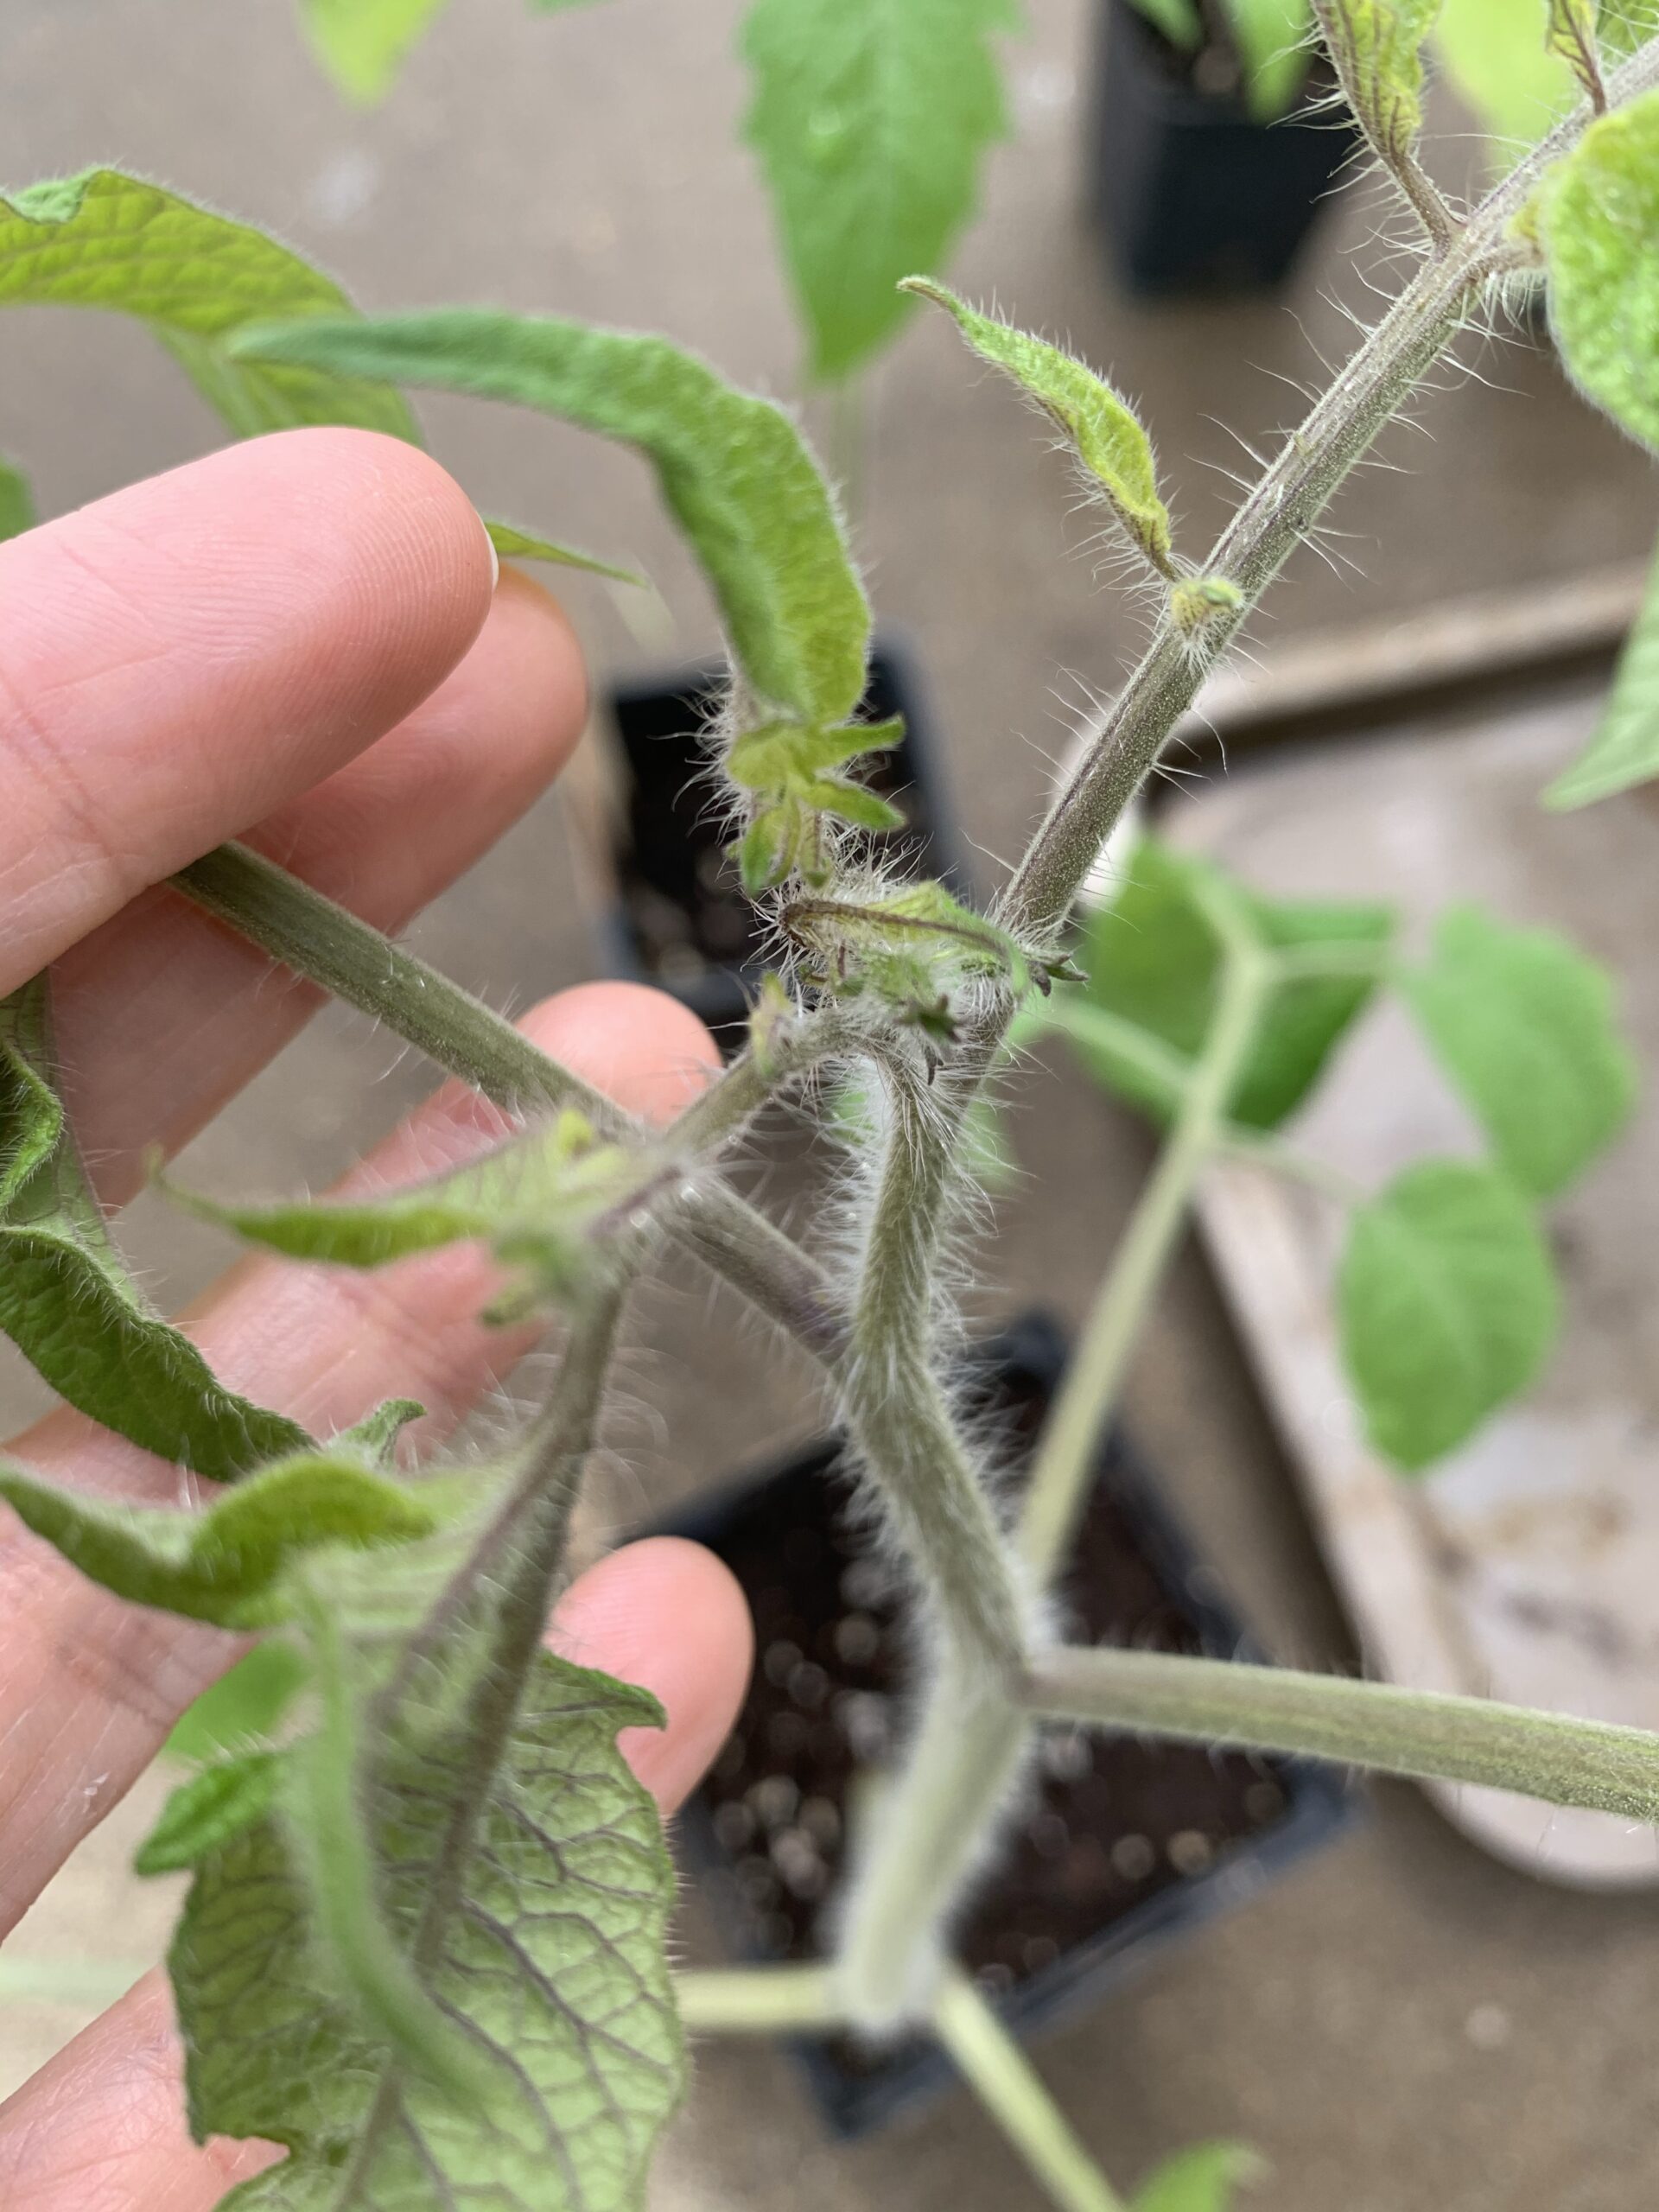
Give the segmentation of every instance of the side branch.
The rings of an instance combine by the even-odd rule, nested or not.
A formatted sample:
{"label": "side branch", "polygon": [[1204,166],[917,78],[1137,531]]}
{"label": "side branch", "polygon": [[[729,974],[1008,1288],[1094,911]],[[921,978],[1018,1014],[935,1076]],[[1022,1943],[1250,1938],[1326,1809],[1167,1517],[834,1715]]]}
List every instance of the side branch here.
{"label": "side branch", "polygon": [[[628,1141],[644,1133],[614,1103],[540,1050],[511,1023],[455,983],[270,861],[238,845],[227,843],[179,872],[171,880],[183,894],[285,965],[412,1043],[439,1065],[511,1112],[575,1106],[609,1139]],[[703,1183],[672,1211],[669,1224],[677,1239],[823,1363],[832,1366],[846,1349],[845,1319],[836,1294],[823,1269],[781,1230],[724,1185]]]}
{"label": "side branch", "polygon": [[1611,1813],[1646,1825],[1659,1826],[1659,1737],[1640,1730],[1462,1697],[1280,1669],[1135,1650],[1063,1648],[1032,1667],[1020,1694],[1027,1708],[1036,1714],[1209,1745],[1231,1746],[1285,1755],[1305,1754],[1414,1779],[1465,1783],[1504,1789],[1556,1804]]}
{"label": "side branch", "polygon": [[[1203,569],[1237,588],[1241,604],[1217,615],[1191,639],[1167,623],[1096,729],[1001,897],[997,918],[1021,943],[1052,943],[1121,815],[1269,582],[1425,372],[1450,343],[1476,289],[1510,260],[1510,227],[1546,169],[1576,142],[1592,114],[1587,104],[1551,133],[1490,193],[1447,243],[1430,257],[1330,385],[1236,512]],[[1659,82],[1659,40],[1653,40],[1611,78],[1609,101],[1619,105]]]}

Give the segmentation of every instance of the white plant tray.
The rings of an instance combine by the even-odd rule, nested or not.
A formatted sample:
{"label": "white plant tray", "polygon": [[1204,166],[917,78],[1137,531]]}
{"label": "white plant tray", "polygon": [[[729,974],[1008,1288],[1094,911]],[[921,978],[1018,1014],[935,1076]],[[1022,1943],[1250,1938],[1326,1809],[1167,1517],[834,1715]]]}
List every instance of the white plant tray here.
{"label": "white plant tray", "polygon": [[[1636,793],[1565,817],[1542,812],[1536,794],[1589,736],[1600,687],[1587,684],[1512,709],[1261,756],[1165,812],[1165,834],[1213,854],[1269,895],[1389,899],[1403,912],[1407,944],[1420,946],[1433,914],[1459,898],[1478,899],[1508,918],[1556,925],[1615,970],[1648,1089],[1628,1133],[1550,1217],[1567,1306],[1562,1339],[1544,1381],[1461,1452],[1416,1482],[1401,1479],[1367,1450],[1337,1352],[1331,1292],[1343,1222],[1330,1200],[1249,1166],[1217,1169],[1201,1194],[1200,1224],[1243,1338],[1300,1471],[1318,1535],[1359,1636],[1367,1671],[1405,1686],[1478,1694],[1659,1730],[1659,793]],[[1424,1151],[1472,1152],[1478,1142],[1396,1004],[1363,1017],[1290,1135],[1372,1188]],[[1453,1823],[1505,1861],[1560,1883],[1601,1889],[1659,1885],[1659,1836],[1607,1815],[1556,1811],[1501,1791],[1436,1786],[1432,1793]]]}

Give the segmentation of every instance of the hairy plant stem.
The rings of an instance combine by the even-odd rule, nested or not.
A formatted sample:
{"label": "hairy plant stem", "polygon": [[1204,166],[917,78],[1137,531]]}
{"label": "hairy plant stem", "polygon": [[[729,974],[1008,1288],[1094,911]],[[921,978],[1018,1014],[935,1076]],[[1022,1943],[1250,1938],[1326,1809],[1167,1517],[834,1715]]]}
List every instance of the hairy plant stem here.
{"label": "hairy plant stem", "polygon": [[[643,1135],[629,1116],[469,993],[276,865],[239,845],[227,843],[179,872],[171,880],[185,895],[299,975],[381,1022],[446,1070],[511,1112],[572,1105],[587,1115],[603,1135],[626,1141]],[[846,1348],[845,1319],[828,1276],[792,1240],[724,1185],[702,1182],[687,1192],[673,1226],[678,1239],[822,1362],[833,1364]],[[749,1097],[741,1059],[708,1096],[698,1124],[722,1138],[736,1133],[747,1111],[713,1128],[725,1106]]]}
{"label": "hairy plant stem", "polygon": [[934,1279],[956,1179],[956,1100],[930,1084],[919,1065],[895,1056],[879,1064],[888,1109],[886,1146],[862,1259],[841,1404],[852,1438],[878,1488],[885,1513],[912,1564],[957,1680],[992,1681],[1018,1671],[1026,1646],[1026,1607],[1007,1542],[979,1467],[959,1432],[937,1370],[938,1308]]}
{"label": "hairy plant stem", "polygon": [[[482,1820],[545,1629],[582,1471],[593,1446],[627,1290],[645,1241],[640,1236],[619,1243],[614,1270],[573,1317],[566,1346],[549,1398],[521,1440],[517,1474],[482,1536],[405,1649],[392,1678],[371,1702],[369,1712],[379,1740],[397,1741],[400,1704],[432,1653],[464,1623],[482,1592],[489,1597],[488,1645],[455,1730],[465,1746],[466,1769],[442,1833],[408,1958],[414,1974],[423,1984],[437,1964]],[[369,2114],[352,2152],[352,2174],[367,2173],[385,2134],[399,2126],[403,2090],[397,2069],[384,2070]]]}
{"label": "hairy plant stem", "polygon": [[1061,2212],[1128,2212],[1128,2207],[1090,2156],[1015,2040],[968,1977],[954,1969],[945,1979],[931,2018],[936,2032],[960,2070]]}
{"label": "hairy plant stem", "polygon": [[[1167,622],[1095,731],[1000,900],[997,918],[1024,943],[1052,942],[1111,832],[1174,728],[1280,569],[1432,363],[1449,346],[1478,285],[1505,264],[1509,229],[1548,167],[1574,143],[1592,116],[1586,105],[1548,135],[1497,185],[1451,235],[1435,241],[1414,278],[1338,374],[1232,517],[1201,571],[1236,586],[1242,601],[1189,639]],[[1608,79],[1609,100],[1616,106],[1659,82],[1659,41],[1651,41]]]}
{"label": "hairy plant stem", "polygon": [[[995,1823],[1028,1757],[1031,1728],[997,1683],[974,1682],[948,1660],[931,1686],[903,1772],[882,1805],[849,1901],[837,1967],[844,1999],[863,2025],[883,2028],[929,2002],[943,1948],[943,1929],[974,1871],[988,1859]],[[1045,1425],[1019,1525],[1020,1545],[1039,1588],[1046,1588],[1066,1553],[1093,1467],[1096,1442],[1113,1413],[1141,1323],[1184,1227],[1197,1180],[1228,1129],[1227,1109],[1253,1042],[1275,969],[1242,906],[1222,885],[1203,885],[1200,893],[1224,954],[1215,1017],[1204,1050],[1188,1072],[1182,1106],[1122,1241],[1077,1347],[1058,1399]]]}
{"label": "hairy plant stem", "polygon": [[1054,1649],[1035,1662],[1021,1695],[1032,1713],[1183,1741],[1327,1758],[1411,1778],[1464,1783],[1510,1790],[1554,1804],[1585,1808],[1659,1827],[1659,1736],[1632,1728],[1461,1697],[1269,1667],[1139,1650]]}

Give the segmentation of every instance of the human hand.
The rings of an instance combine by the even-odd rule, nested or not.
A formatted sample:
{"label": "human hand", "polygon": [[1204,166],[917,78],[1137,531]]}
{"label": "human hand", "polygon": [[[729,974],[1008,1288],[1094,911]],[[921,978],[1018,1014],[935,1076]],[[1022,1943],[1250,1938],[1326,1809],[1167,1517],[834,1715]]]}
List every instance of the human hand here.
{"label": "human hand", "polygon": [[[137,1189],[149,1149],[177,1150],[289,1039],[318,999],[163,886],[168,874],[228,836],[242,836],[382,928],[395,930],[488,847],[556,774],[581,731],[586,696],[579,648],[553,600],[517,575],[499,579],[476,513],[444,472],[414,448],[357,431],[302,430],[251,442],[120,493],[0,547],[1,994],[49,963],[68,1110],[104,1203],[119,1206]],[[126,1605],[88,1584],[0,1508],[0,1940],[152,1758],[180,1712],[238,1649],[221,1632]],[[327,1435],[390,1395],[417,1396],[430,1410],[417,1435],[441,1435],[527,1346],[478,1321],[492,1281],[485,1256],[461,1246],[365,1277],[251,1262],[232,1271],[186,1319],[213,1367],[233,1387]],[[0,2202],[10,2212],[208,2212],[234,2182],[279,2154],[260,2145],[190,2143],[184,2122],[179,2049],[165,1982],[149,1975],[0,2107]],[[551,1637],[573,1656],[654,1690],[669,1713],[665,1732],[629,1732],[623,1749],[666,1812],[690,1789],[729,1726],[747,1671],[750,1627],[736,1585],[706,1552],[660,1539],[627,1548],[582,1576],[557,1607]],[[675,1001],[630,985],[568,990],[524,1017],[528,1033],[633,1110],[662,1119],[689,1098],[716,1065],[708,1033]],[[143,1501],[175,1497],[177,1471],[67,1411],[16,1438],[7,1452],[54,1478]],[[446,1086],[347,1179],[359,1191],[413,1179],[499,1137],[503,1118],[474,1094]]]}

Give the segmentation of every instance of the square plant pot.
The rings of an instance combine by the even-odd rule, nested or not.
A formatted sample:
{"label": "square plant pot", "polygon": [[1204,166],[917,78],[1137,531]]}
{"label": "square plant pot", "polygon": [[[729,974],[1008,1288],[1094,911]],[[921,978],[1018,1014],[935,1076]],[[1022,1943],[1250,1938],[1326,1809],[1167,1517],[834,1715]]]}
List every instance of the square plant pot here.
{"label": "square plant pot", "polygon": [[1240,94],[1201,92],[1193,85],[1191,65],[1128,0],[1100,0],[1087,171],[1089,204],[1110,251],[1117,276],[1131,292],[1147,297],[1268,291],[1283,283],[1357,140],[1351,124],[1325,111],[1297,110],[1270,124],[1252,116]]}
{"label": "square plant pot", "polygon": [[[700,1883],[725,1944],[739,1961],[779,1964],[822,1957],[825,1904],[846,1874],[848,1800],[858,1768],[882,1761],[901,1734],[907,1666],[894,1573],[858,1541],[858,1516],[836,1473],[842,1446],[831,1436],[753,1474],[673,1524],[724,1558],[745,1588],[757,1624],[756,1671],[733,1737],[678,1823],[679,1851]],[[1035,1777],[1001,1871],[980,1893],[957,1929],[957,1953],[1016,2032],[1028,2037],[1130,1974],[1161,1945],[1243,1899],[1345,1825],[1354,1803],[1340,1769],[1058,1727],[1045,1732]],[[1236,1657],[1249,1651],[1242,1630],[1131,1448],[1115,1434],[1101,1451],[1095,1487],[1060,1592],[1071,1632],[1097,1641]],[[938,2046],[920,2039],[873,2051],[846,2039],[800,2041],[794,2047],[828,2126],[842,2138],[867,2133],[955,2079]],[[1065,1365],[1065,1341],[1052,1321],[1033,1314],[973,1350],[967,1381],[971,1397],[1006,1436],[1017,1471],[1028,1459]]]}
{"label": "square plant pot", "polygon": [[[589,877],[595,883],[601,956],[607,973],[662,987],[698,1013],[728,1049],[741,1041],[748,1009],[767,963],[766,942],[727,850],[731,835],[711,792],[701,732],[725,677],[719,665],[702,664],[612,690],[607,702],[615,736],[620,785],[606,825],[591,819],[583,834],[605,839],[609,851],[590,855]],[[913,659],[903,647],[888,639],[877,645],[858,719],[873,722],[901,715],[906,733],[900,744],[873,760],[868,782],[904,811],[906,827],[874,842],[887,856],[965,888],[959,833],[938,765],[939,750]]]}

